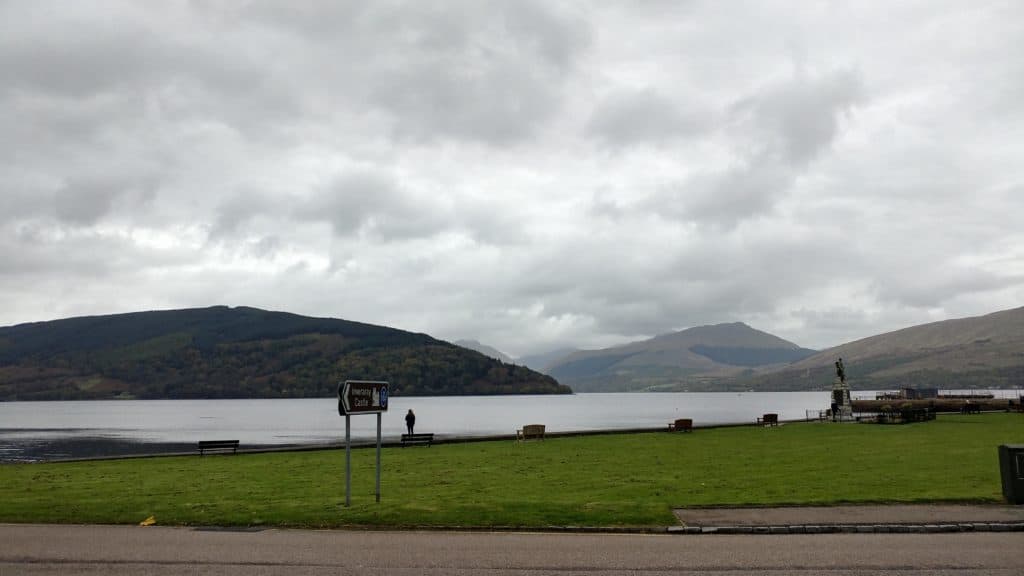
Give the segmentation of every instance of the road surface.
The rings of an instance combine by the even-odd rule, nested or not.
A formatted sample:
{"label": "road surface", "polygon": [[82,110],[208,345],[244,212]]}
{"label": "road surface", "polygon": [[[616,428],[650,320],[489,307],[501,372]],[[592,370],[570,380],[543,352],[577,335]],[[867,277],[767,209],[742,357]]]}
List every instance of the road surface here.
{"label": "road surface", "polygon": [[0,525],[0,576],[58,574],[252,575],[257,574],[324,575],[517,575],[544,576],[557,574],[646,575],[674,574],[728,576],[761,574],[782,575],[834,574],[941,575],[965,574],[1010,576],[1024,574],[1024,532],[995,533],[772,535],[674,535],[456,532],[402,532],[271,530],[253,532],[165,527]]}

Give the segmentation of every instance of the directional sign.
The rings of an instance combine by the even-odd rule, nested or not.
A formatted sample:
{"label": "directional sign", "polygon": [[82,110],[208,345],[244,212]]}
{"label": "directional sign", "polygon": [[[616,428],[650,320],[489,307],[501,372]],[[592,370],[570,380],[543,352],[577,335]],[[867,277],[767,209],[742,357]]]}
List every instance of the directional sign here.
{"label": "directional sign", "polygon": [[387,411],[388,405],[389,387],[388,382],[376,381],[346,381],[338,387],[339,401],[339,414],[346,415],[382,413]]}

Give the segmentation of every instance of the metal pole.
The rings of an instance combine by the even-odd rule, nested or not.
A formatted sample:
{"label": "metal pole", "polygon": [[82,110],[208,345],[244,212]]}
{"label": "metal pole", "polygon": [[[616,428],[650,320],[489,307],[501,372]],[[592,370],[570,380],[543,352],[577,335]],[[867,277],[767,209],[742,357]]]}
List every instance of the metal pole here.
{"label": "metal pole", "polygon": [[346,426],[345,438],[346,450],[345,479],[346,486],[345,489],[345,505],[347,508],[350,504],[351,486],[351,468],[350,464],[351,460],[350,421],[350,415],[346,414],[345,418]]}
{"label": "metal pole", "polygon": [[382,444],[381,435],[381,430],[382,414],[378,412],[377,415],[377,439],[376,462],[376,502],[380,503],[381,489],[381,448]]}

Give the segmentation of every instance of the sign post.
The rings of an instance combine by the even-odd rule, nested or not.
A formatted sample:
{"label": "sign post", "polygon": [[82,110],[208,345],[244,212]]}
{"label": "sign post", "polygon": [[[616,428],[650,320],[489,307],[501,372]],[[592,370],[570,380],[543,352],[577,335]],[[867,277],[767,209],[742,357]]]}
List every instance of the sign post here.
{"label": "sign post", "polygon": [[381,425],[382,417],[381,413],[377,413],[377,439],[376,462],[376,488],[375,492],[376,498],[376,502],[380,503],[381,487]]}
{"label": "sign post", "polygon": [[345,505],[347,508],[350,504],[351,469],[350,463],[351,457],[351,450],[350,433],[351,429],[350,422],[350,416],[346,413],[345,420],[345,441],[346,445],[345,484],[346,489],[345,494]]}
{"label": "sign post", "polygon": [[338,406],[339,414],[344,415],[346,422],[346,486],[345,507],[350,506],[351,478],[351,446],[350,419],[351,415],[366,414],[377,414],[376,493],[376,501],[380,503],[381,449],[382,442],[381,425],[381,414],[387,411],[389,396],[389,386],[387,382],[377,381],[360,381],[350,380],[339,384],[338,391],[339,401]]}

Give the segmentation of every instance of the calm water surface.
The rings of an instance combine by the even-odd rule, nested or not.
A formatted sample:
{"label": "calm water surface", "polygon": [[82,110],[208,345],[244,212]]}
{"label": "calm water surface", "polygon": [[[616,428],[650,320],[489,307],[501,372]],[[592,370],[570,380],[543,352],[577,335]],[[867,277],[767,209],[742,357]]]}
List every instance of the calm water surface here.
{"label": "calm water surface", "polygon": [[[243,445],[305,445],[343,442],[345,420],[337,414],[337,398],[317,399],[0,402],[0,461],[30,460],[140,452],[191,449],[201,439],[239,439]],[[741,393],[623,393],[526,396],[393,397],[381,421],[384,440],[396,440],[404,430],[404,415],[410,407],[417,415],[416,432],[432,432],[439,437],[468,437],[512,434],[524,424],[543,423],[551,432],[659,428],[676,418],[692,418],[696,426],[718,424],[752,422],[764,412],[777,412],[782,420],[803,419],[807,411],[827,408],[829,392]],[[377,432],[375,415],[352,416],[353,440],[372,440]],[[874,397],[874,392],[854,392],[855,397]]]}

